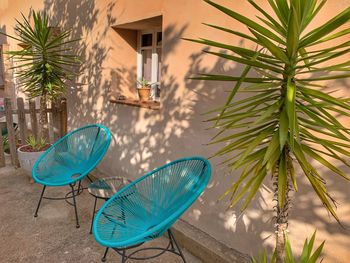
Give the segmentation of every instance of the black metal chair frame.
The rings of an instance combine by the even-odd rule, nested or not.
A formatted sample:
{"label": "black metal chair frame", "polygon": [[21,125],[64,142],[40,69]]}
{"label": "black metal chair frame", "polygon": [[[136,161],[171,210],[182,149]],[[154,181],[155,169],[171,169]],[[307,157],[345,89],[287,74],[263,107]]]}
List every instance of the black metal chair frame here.
{"label": "black metal chair frame", "polygon": [[[101,200],[108,201],[110,198],[98,196],[91,193],[89,194],[95,198],[95,199],[94,203],[92,216],[90,228],[90,232],[88,233],[92,234],[93,224],[93,220],[94,222],[95,215],[98,211],[98,209],[96,209],[97,204],[98,200]],[[94,182],[88,177],[88,178],[90,181],[90,183]],[[132,181],[128,180],[130,184],[130,182]]]}
{"label": "black metal chair frame", "polygon": [[[135,248],[141,246],[143,243],[134,246],[123,248],[111,248],[115,251],[122,257],[121,263],[125,263],[128,259],[137,260],[146,260],[155,258],[160,256],[166,252],[172,253],[181,257],[184,263],[187,263],[181,249],[172,233],[171,229],[167,229],[168,234],[169,242],[165,248],[157,247],[141,248],[128,254],[127,255],[127,250]],[[42,190],[38,204],[35,212],[34,217],[38,217],[38,213],[42,200],[42,199],[55,200],[65,200],[69,205],[74,206],[75,215],[76,221],[76,228],[80,228],[77,207],[76,197],[80,195],[84,191],[82,190],[87,189],[82,186],[81,181],[78,181],[78,186],[75,190],[76,183],[70,184],[71,190],[63,197],[48,197],[44,196],[45,191],[47,186],[44,185]],[[161,251],[154,255],[147,257],[136,257],[135,255],[140,252],[148,250],[156,250]],[[107,254],[110,248],[107,247],[101,260],[101,261],[105,263]],[[96,204],[98,198],[95,197],[93,216],[94,217],[96,210]],[[92,182],[91,178],[88,176],[86,177]],[[70,202],[70,199],[73,199],[73,203]]]}
{"label": "black metal chair frame", "polygon": [[[45,191],[47,186],[45,184],[43,187],[38,204],[35,212],[34,217],[38,217],[38,212],[43,198],[44,199],[57,201],[60,200],[65,200],[69,205],[74,206],[75,215],[76,221],[76,228],[80,227],[78,214],[77,210],[77,206],[76,197],[80,195],[83,191],[85,188],[82,187],[81,180],[76,183],[70,184],[71,191],[70,191],[63,197],[50,197],[44,196]],[[73,198],[73,203],[69,200]],[[76,184],[77,185],[77,189],[75,189]]]}
{"label": "black metal chair frame", "polygon": [[[129,254],[127,254],[127,250],[141,246],[143,243],[134,246],[123,248],[111,248],[112,249],[118,253],[122,258],[121,263],[125,263],[128,259],[135,260],[146,260],[155,258],[160,256],[166,252],[169,252],[174,254],[177,255],[182,258],[183,262],[186,263],[185,257],[184,256],[179,245],[178,244],[170,228],[167,230],[168,234],[169,242],[165,248],[159,247],[140,248],[140,249],[134,251]],[[154,255],[147,257],[140,257],[134,256],[138,253],[142,251],[146,251],[149,250],[156,250],[160,251],[160,252]],[[107,247],[104,254],[103,258],[100,260],[105,263],[107,254],[110,248],[109,248]]]}

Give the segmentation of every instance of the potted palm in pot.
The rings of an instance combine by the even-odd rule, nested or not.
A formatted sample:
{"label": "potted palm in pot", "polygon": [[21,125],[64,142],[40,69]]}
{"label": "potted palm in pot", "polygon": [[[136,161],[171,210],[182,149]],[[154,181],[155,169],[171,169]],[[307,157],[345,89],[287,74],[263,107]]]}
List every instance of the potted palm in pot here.
{"label": "potted palm in pot", "polygon": [[41,154],[47,150],[50,146],[50,144],[43,138],[42,137],[38,139],[33,135],[30,135],[27,140],[25,145],[22,146],[18,148],[18,157],[20,164],[21,168],[29,175],[31,175],[32,167],[33,169],[34,164]]}
{"label": "potted palm in pot", "polygon": [[62,96],[66,89],[66,82],[75,76],[73,68],[78,65],[78,58],[72,52],[72,48],[66,46],[78,40],[70,40],[70,30],[59,32],[49,25],[49,19],[47,15],[32,11],[33,22],[32,26],[28,19],[22,14],[23,21],[16,20],[17,24],[14,29],[16,35],[12,36],[5,34],[5,35],[20,42],[23,49],[15,51],[6,52],[12,57],[16,63],[14,67],[19,86],[28,97],[29,99],[40,98],[39,121],[39,133],[37,137],[31,136],[27,141],[28,144],[18,149],[20,165],[31,174],[32,165],[36,162],[35,161],[47,147],[48,131],[47,102],[56,100]]}

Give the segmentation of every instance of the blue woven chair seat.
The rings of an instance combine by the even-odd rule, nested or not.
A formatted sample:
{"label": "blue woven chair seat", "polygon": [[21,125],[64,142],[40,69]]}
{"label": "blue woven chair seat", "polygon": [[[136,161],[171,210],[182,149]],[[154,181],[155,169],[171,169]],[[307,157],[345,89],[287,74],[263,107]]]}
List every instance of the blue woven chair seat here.
{"label": "blue woven chair seat", "polygon": [[158,237],[162,235],[193,203],[203,191],[210,178],[211,170],[210,164],[206,159],[199,157],[191,157],[177,160],[148,173],[125,187],[117,193],[102,206],[97,215],[94,221],[93,231],[96,240],[102,245],[107,247],[122,248],[133,246]]}
{"label": "blue woven chair seat", "polygon": [[41,172],[40,177],[38,176],[36,181],[43,184],[60,185],[65,185],[73,180],[75,180],[77,175],[82,175],[84,171],[85,170],[78,167],[71,167],[61,164],[57,163],[53,163],[50,165],[51,169],[46,172]]}
{"label": "blue woven chair seat", "polygon": [[32,175],[35,181],[43,185],[52,186],[62,186],[71,184],[84,178],[102,159],[109,146],[111,136],[109,130],[105,127],[101,125],[88,125],[73,131],[62,138],[54,144],[38,159],[33,168]]}

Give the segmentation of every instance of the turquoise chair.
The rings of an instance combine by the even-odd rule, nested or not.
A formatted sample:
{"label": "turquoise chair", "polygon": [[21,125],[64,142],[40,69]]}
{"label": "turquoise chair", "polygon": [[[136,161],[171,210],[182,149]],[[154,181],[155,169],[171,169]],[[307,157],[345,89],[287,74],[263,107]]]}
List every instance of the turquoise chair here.
{"label": "turquoise chair", "polygon": [[[81,184],[81,180],[85,178],[98,164],[104,156],[109,146],[111,139],[110,131],[103,125],[94,124],[85,126],[77,129],[69,133],[60,139],[41,155],[35,164],[32,170],[32,176],[36,183],[43,185],[42,192],[35,212],[34,217],[38,217],[38,212],[42,199],[59,200],[65,200],[74,207],[76,219],[76,227],[79,228],[79,222],[75,197],[83,191]],[[47,186],[52,187],[70,186],[71,191],[67,193],[65,197],[59,198],[45,197],[44,193]],[[69,202],[70,199],[73,199],[73,203]],[[77,190],[74,188],[78,184]]]}
{"label": "turquoise chair", "polygon": [[[128,259],[143,260],[153,258],[162,254],[167,251],[175,254],[181,257],[184,262],[186,262],[184,257],[170,229],[173,224],[196,200],[204,190],[209,181],[211,174],[211,166],[207,159],[200,157],[190,157],[171,162],[146,174],[128,185],[118,192],[103,205],[97,214],[93,226],[93,233],[95,238],[98,243],[107,248],[101,261],[105,261],[108,248],[113,248],[122,258],[122,263],[125,263]],[[166,231],[168,234],[169,242],[166,248],[143,248],[132,252],[127,255],[126,251],[130,248],[134,248],[148,241],[162,236]],[[134,255],[142,250],[158,249],[161,252],[150,257],[138,257]]]}

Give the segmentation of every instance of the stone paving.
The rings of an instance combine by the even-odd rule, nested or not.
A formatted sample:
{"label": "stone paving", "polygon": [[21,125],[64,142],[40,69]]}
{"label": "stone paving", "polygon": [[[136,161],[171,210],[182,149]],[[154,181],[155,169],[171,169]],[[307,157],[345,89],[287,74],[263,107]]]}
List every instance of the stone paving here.
{"label": "stone paving", "polygon": [[[80,218],[80,229],[75,228],[74,209],[64,201],[57,201],[43,200],[38,217],[34,218],[33,216],[41,190],[41,186],[30,182],[28,177],[19,169],[16,170],[11,167],[0,168],[0,263],[41,263],[100,262],[105,248],[100,246],[89,233],[92,208],[94,200],[86,190],[77,198],[79,218]],[[153,263],[151,262],[178,263],[182,262],[181,258],[170,253],[165,253],[160,257],[142,262]],[[69,190],[68,186],[61,188],[47,188],[46,195],[55,196],[61,196]],[[142,246],[166,246],[167,242],[167,238],[163,237],[146,244]],[[107,257],[107,262],[111,262],[116,263],[121,261],[120,257],[114,251],[110,251]],[[200,263],[202,262],[184,250],[185,257],[188,263]],[[142,252],[139,256],[144,256],[147,252]],[[129,263],[141,261],[128,260]]]}

